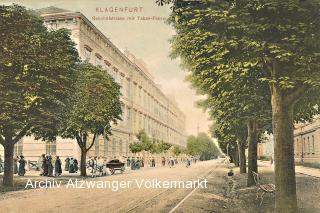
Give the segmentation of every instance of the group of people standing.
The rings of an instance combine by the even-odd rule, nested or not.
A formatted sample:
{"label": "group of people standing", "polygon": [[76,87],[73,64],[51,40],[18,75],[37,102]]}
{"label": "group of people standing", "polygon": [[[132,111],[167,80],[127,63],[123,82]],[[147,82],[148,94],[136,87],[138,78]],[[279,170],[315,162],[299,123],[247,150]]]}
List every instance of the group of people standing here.
{"label": "group of people standing", "polygon": [[89,160],[87,162],[87,168],[89,168],[92,176],[96,176],[98,172],[99,177],[100,176],[106,176],[107,174],[107,168],[106,166],[107,162],[107,158],[103,157],[99,157],[95,156],[93,157],[89,157]]}
{"label": "group of people standing", "polygon": [[62,163],[59,157],[60,156],[56,156],[54,163],[51,155],[47,155],[43,154],[42,153],[41,160],[39,163],[39,168],[41,168],[41,172],[40,175],[43,176],[53,177],[53,173],[54,171],[54,176],[60,176],[62,173]]}
{"label": "group of people standing", "polygon": [[79,169],[78,162],[79,161],[75,158],[71,157],[69,158],[68,156],[65,160],[65,171],[68,171],[70,173],[77,173]]}
{"label": "group of people standing", "polygon": [[136,157],[138,158],[132,157],[130,158],[129,156],[127,159],[127,167],[129,167],[133,170],[138,170],[142,167],[144,167],[144,158]]}
{"label": "group of people standing", "polygon": [[[21,156],[15,156],[13,159],[13,172],[14,174],[18,174],[20,176],[24,176],[26,172],[26,171],[25,167],[27,163],[23,155],[19,155]],[[4,162],[0,154],[0,173],[4,172]]]}

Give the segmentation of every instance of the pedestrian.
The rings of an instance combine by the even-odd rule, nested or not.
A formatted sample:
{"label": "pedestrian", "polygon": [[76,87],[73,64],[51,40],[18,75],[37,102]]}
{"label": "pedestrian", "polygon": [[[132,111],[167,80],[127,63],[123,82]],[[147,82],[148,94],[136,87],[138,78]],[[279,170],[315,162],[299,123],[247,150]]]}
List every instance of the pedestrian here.
{"label": "pedestrian", "polygon": [[107,174],[107,170],[106,163],[107,165],[107,160],[104,156],[103,161],[103,168],[102,166],[103,174],[101,175],[106,176]]}
{"label": "pedestrian", "polygon": [[43,171],[41,175],[43,176],[47,176],[48,174],[48,168],[47,159],[44,153],[42,156],[42,171]]}
{"label": "pedestrian", "polygon": [[69,171],[70,162],[70,158],[68,156],[65,160],[65,171]]}
{"label": "pedestrian", "polygon": [[52,158],[49,154],[47,157],[48,172],[48,176],[51,177],[53,176],[53,169]]}
{"label": "pedestrian", "polygon": [[74,159],[72,157],[70,158],[69,167],[69,171],[68,169],[69,173],[75,173]]}
{"label": "pedestrian", "polygon": [[136,164],[135,159],[133,156],[131,163],[131,169],[134,170],[136,169]]}
{"label": "pedestrian", "polygon": [[0,173],[2,173],[4,169],[3,166],[3,161],[0,154]]}
{"label": "pedestrian", "polygon": [[174,167],[174,160],[171,156],[170,158],[170,168],[173,167]]}
{"label": "pedestrian", "polygon": [[78,161],[75,157],[74,159],[74,165],[75,173],[77,173],[79,169],[78,162]]}
{"label": "pedestrian", "polygon": [[162,157],[162,166],[165,166],[165,159],[166,158]]}
{"label": "pedestrian", "polygon": [[141,164],[140,158],[138,156],[136,163],[136,169],[138,169],[139,171]]}
{"label": "pedestrian", "polygon": [[191,162],[189,158],[188,158],[186,162],[187,162],[186,166],[187,168],[191,166]]}
{"label": "pedestrian", "polygon": [[26,162],[23,155],[21,155],[19,161],[18,160],[19,164],[19,168],[18,175],[20,176],[24,176],[25,174],[25,168]]}
{"label": "pedestrian", "polygon": [[142,158],[141,161],[141,167],[144,167],[144,158]]}
{"label": "pedestrian", "polygon": [[100,176],[104,175],[103,174],[103,170],[102,172],[103,166],[103,161],[102,157],[99,156],[97,160],[97,169]]}
{"label": "pedestrian", "polygon": [[94,157],[90,157],[88,163],[89,168],[91,168],[91,176],[94,177],[96,176],[96,171],[97,163]]}
{"label": "pedestrian", "polygon": [[153,156],[152,161],[152,167],[155,167],[155,160]]}
{"label": "pedestrian", "polygon": [[60,156],[56,156],[55,167],[55,176],[60,176],[62,173],[62,163],[59,157]]}
{"label": "pedestrian", "polygon": [[130,162],[131,164],[130,159],[130,157],[127,157],[126,161],[127,163],[127,167],[130,167]]}
{"label": "pedestrian", "polygon": [[18,172],[18,163],[19,157],[17,156],[13,158],[14,163],[13,167],[13,171],[15,171],[12,173],[17,174]]}

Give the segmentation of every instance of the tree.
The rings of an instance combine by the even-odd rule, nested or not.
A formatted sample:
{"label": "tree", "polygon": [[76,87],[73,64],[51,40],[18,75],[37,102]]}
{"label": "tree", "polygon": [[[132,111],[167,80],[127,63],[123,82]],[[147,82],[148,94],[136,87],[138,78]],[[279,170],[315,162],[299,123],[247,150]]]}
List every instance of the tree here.
{"label": "tree", "polygon": [[42,19],[33,12],[23,7],[17,5],[7,6],[2,5],[0,8],[0,110],[0,142],[3,146],[5,151],[5,160],[3,181],[3,185],[8,186],[13,186],[13,153],[14,145],[27,134],[34,134],[37,139],[41,139],[54,140],[57,133],[58,126],[61,121],[61,112],[65,105],[66,93],[69,89],[71,76],[73,76],[75,63],[78,61],[78,54],[74,44],[70,38],[69,32],[65,30],[48,31],[44,25]]}
{"label": "tree", "polygon": [[183,151],[180,147],[176,146],[174,146],[173,150],[172,150],[174,155],[177,156],[179,156],[182,152]]}
{"label": "tree", "polygon": [[219,151],[218,147],[214,144],[210,137],[205,133],[200,133],[196,136],[194,136],[192,135],[187,138],[187,145],[186,150],[185,152],[190,155],[195,156],[201,157],[201,160],[208,160],[215,156],[218,156],[220,152]]}
{"label": "tree", "polygon": [[[256,73],[263,71],[262,76],[254,78],[269,83],[271,97],[273,133],[275,140],[275,174],[276,196],[276,212],[297,212],[296,189],[293,149],[293,126],[294,120],[304,119],[305,116],[310,117],[317,111],[313,109],[315,102],[319,102],[319,95],[316,91],[319,87],[319,42],[320,22],[317,18],[320,5],[318,1],[312,0],[308,1],[288,0],[284,1],[272,0],[268,1],[262,0],[255,0],[209,1],[173,1],[173,14],[177,14],[183,10],[188,10],[183,15],[174,19],[176,26],[184,27],[190,25],[195,27],[191,30],[183,30],[177,33],[193,34],[195,40],[186,41],[186,45],[193,45],[193,54],[188,57],[192,59],[202,55],[203,51],[210,51],[212,56],[207,59],[219,60],[227,57],[237,62],[261,66],[262,69],[252,70]],[[197,26],[201,26],[198,22],[198,17],[212,21],[207,23],[207,30],[202,31]],[[237,55],[232,55],[230,48],[245,50],[245,54],[242,59]],[[192,11],[197,14],[187,22],[183,21]],[[202,45],[209,39],[215,47]],[[247,76],[251,73],[242,68],[241,75]],[[206,81],[215,80],[215,76],[209,76]],[[189,52],[182,55],[187,58]],[[164,3],[172,1],[158,1]],[[250,128],[256,125],[251,123]],[[203,34],[200,38],[197,34]]]}
{"label": "tree", "polygon": [[[267,83],[259,81],[259,77],[263,77],[265,72],[260,64],[256,63],[246,56],[250,54],[250,52],[235,45],[232,37],[225,36],[222,38],[216,37],[212,30],[219,27],[228,27],[228,23],[222,11],[199,10],[199,5],[192,7],[182,9],[184,10],[176,10],[170,22],[177,30],[177,35],[172,39],[173,49],[172,57],[180,56],[183,60],[184,66],[188,68],[191,73],[188,78],[200,94],[206,95],[207,100],[203,101],[200,105],[209,111],[213,119],[226,123],[222,125],[232,125],[233,133],[236,138],[233,142],[237,144],[237,140],[241,149],[236,148],[234,151],[244,157],[244,148],[246,143],[243,135],[248,136],[248,174],[247,185],[250,186],[255,184],[252,172],[257,172],[257,136],[261,131],[270,130],[271,125],[271,113],[270,94]],[[243,173],[245,170],[245,162],[243,158],[241,166]],[[243,133],[243,123],[247,126],[248,133]],[[232,28],[230,34],[234,31],[238,32],[240,30]],[[235,155],[235,161],[239,155]]]}
{"label": "tree", "polygon": [[69,98],[69,104],[65,111],[64,119],[65,121],[61,128],[61,136],[65,138],[75,138],[81,150],[81,176],[86,176],[86,154],[92,147],[99,136],[102,135],[107,139],[111,134],[111,125],[121,119],[122,112],[120,98],[120,87],[109,74],[101,69],[86,62],[84,62],[77,65],[77,75],[75,78],[74,89]]}
{"label": "tree", "polygon": [[[217,138],[220,147],[224,152],[229,154],[229,156],[234,162],[237,166],[237,159],[239,158],[240,173],[246,173],[247,170],[245,150],[247,147],[247,126],[242,123],[236,123],[237,119],[229,120],[220,120],[216,116],[214,122],[210,129],[213,136]],[[231,152],[227,151],[227,145]]]}
{"label": "tree", "polygon": [[142,147],[140,143],[138,142],[134,142],[129,144],[129,148],[132,153],[138,153],[142,151]]}

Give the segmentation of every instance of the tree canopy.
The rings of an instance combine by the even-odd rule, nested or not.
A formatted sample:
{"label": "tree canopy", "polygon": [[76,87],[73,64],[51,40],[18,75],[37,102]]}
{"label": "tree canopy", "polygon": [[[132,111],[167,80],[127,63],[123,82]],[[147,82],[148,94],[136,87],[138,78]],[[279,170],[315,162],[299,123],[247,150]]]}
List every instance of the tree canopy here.
{"label": "tree canopy", "polygon": [[18,142],[24,136],[32,133],[37,138],[54,140],[57,134],[58,127],[61,122],[61,113],[66,104],[66,93],[70,88],[71,82],[71,78],[74,74],[76,64],[79,60],[77,51],[74,42],[71,40],[69,31],[63,29],[48,31],[43,24],[43,20],[32,11],[28,10],[22,6],[14,5],[9,6],[1,5],[0,8],[0,116],[0,143],[4,146],[5,152],[5,160],[4,185],[13,186],[12,166],[13,162],[12,156],[14,144]]}
{"label": "tree canopy", "polygon": [[[120,87],[109,74],[100,68],[86,62],[82,62],[77,65],[77,74],[74,79],[73,89],[69,95],[69,101],[67,106],[65,109],[64,122],[61,126],[60,135],[66,138],[75,138],[81,149],[81,172],[84,177],[85,175],[85,164],[87,151],[90,150],[100,134],[107,139],[111,135],[112,123],[116,124],[119,119],[120,121],[122,112],[120,98],[121,93],[120,91]],[[91,144],[87,143],[89,137],[92,137]]]}
{"label": "tree canopy", "polygon": [[218,148],[211,139],[206,133],[200,133],[196,136],[194,136],[192,135],[187,138],[187,145],[186,150],[185,152],[190,155],[199,157],[202,160],[208,160],[221,154]]}

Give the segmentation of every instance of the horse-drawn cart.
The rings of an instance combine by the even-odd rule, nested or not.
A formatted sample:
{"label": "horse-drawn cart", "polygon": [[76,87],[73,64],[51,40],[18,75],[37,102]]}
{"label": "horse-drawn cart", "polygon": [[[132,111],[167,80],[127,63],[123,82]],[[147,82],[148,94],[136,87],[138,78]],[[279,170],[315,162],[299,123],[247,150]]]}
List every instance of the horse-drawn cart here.
{"label": "horse-drawn cart", "polygon": [[122,173],[124,172],[125,168],[125,163],[120,162],[118,159],[115,159],[110,161],[106,164],[107,169],[108,167],[110,171],[110,172],[112,175],[115,174],[116,169],[117,170],[121,172]]}

